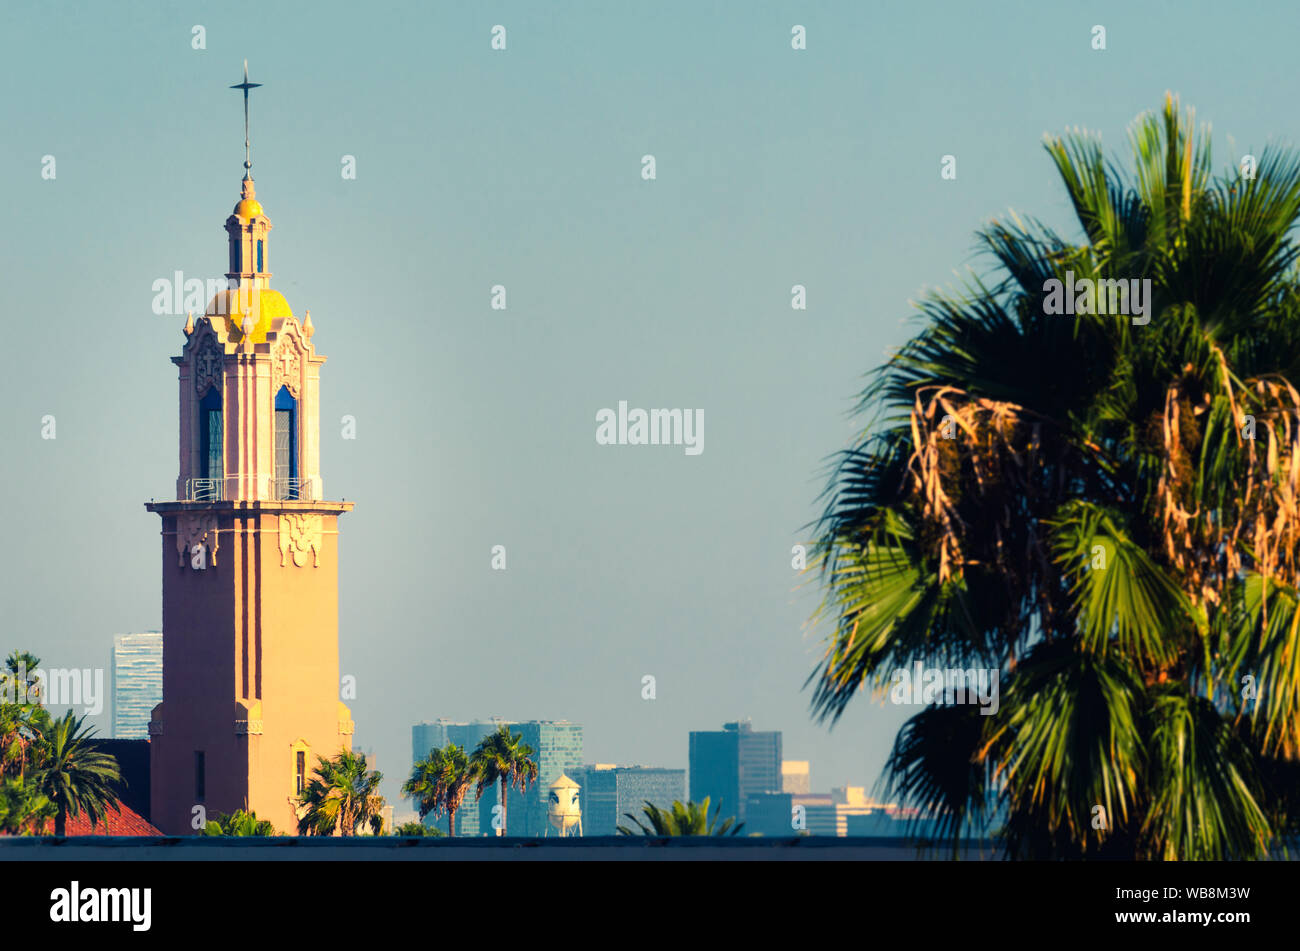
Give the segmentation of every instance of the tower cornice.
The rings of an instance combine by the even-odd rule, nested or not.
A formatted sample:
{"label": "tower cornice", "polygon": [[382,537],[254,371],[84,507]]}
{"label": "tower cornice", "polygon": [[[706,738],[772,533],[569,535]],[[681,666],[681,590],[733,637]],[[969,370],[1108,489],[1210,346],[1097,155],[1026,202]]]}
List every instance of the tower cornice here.
{"label": "tower cornice", "polygon": [[261,514],[339,514],[352,511],[356,503],[347,501],[275,500],[226,500],[210,501],[165,500],[143,503],[148,511],[164,515],[179,513],[222,513],[251,516]]}

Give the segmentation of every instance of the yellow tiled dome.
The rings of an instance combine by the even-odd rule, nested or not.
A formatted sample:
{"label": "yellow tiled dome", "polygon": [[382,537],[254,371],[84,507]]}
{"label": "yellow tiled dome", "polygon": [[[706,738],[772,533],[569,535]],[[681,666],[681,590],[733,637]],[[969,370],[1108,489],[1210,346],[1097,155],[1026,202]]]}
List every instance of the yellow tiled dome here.
{"label": "yellow tiled dome", "polygon": [[255,198],[243,198],[237,204],[234,209],[233,214],[244,219],[250,219],[264,214],[261,204]]}
{"label": "yellow tiled dome", "polygon": [[272,289],[243,289],[233,288],[218,292],[209,304],[206,311],[208,317],[225,316],[228,339],[240,342],[244,341],[243,324],[245,315],[244,305],[247,301],[247,316],[252,316],[255,322],[251,337],[253,343],[264,343],[274,320],[292,315],[292,311],[283,295]]}

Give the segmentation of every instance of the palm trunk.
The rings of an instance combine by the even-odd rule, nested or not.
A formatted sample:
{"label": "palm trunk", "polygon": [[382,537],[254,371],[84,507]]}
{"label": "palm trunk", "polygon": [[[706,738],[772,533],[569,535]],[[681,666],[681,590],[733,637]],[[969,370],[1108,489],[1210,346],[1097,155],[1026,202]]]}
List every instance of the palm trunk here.
{"label": "palm trunk", "polygon": [[456,808],[453,807],[448,809],[449,819],[449,837],[455,837],[455,820]]}
{"label": "palm trunk", "polygon": [[60,806],[55,818],[55,835],[60,837],[66,835],[66,820],[67,816],[66,809]]}
{"label": "palm trunk", "polygon": [[503,777],[501,784],[502,827],[498,834],[503,837],[507,835],[508,799],[508,793],[509,785]]}

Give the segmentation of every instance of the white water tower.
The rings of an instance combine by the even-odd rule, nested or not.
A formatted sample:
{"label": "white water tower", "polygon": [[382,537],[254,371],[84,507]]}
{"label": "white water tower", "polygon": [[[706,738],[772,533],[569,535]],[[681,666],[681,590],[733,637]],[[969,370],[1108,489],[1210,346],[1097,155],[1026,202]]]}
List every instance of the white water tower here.
{"label": "white water tower", "polygon": [[566,775],[562,774],[548,789],[548,810],[547,815],[549,826],[544,834],[549,835],[550,828],[554,828],[561,837],[582,836],[580,798],[580,786]]}

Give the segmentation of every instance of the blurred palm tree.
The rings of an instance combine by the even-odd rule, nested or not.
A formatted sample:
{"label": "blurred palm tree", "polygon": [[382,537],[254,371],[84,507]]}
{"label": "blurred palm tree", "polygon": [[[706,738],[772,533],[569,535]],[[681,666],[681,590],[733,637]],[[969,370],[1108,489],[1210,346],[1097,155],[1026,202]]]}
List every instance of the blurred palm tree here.
{"label": "blurred palm tree", "polygon": [[[995,806],[1006,812],[1002,839],[1010,856],[1039,858],[1107,855],[1160,859],[1260,858],[1300,812],[1293,779],[1300,746],[1300,285],[1293,229],[1300,213],[1300,165],[1290,152],[1264,148],[1255,166],[1211,176],[1208,135],[1167,96],[1163,114],[1141,115],[1131,130],[1134,174],[1126,179],[1094,137],[1079,131],[1046,141],[1083,235],[1075,242],[1032,220],[994,221],[977,236],[1000,272],[994,283],[973,277],[958,291],[929,294],[919,306],[927,325],[873,375],[860,404],[875,417],[834,469],[812,565],[826,592],[813,620],[832,624],[825,655],[812,677],[814,714],[835,722],[860,688],[888,692],[894,671],[913,665],[999,671],[1001,706],[991,717],[968,705],[932,705],[910,720],[897,737],[884,782],[954,840],[984,825]],[[1149,323],[1126,317],[1045,314],[1049,280],[1069,280],[1151,280]]]}
{"label": "blurred palm tree", "polygon": [[45,826],[48,820],[56,816],[57,808],[45,795],[18,780],[4,778],[0,783],[0,835],[32,835]]}
{"label": "blurred palm tree", "polygon": [[478,781],[478,771],[463,749],[455,744],[448,744],[444,747],[432,749],[429,756],[415,764],[410,778],[403,784],[402,795],[416,798],[421,819],[431,813],[437,816],[448,814],[449,836],[455,836],[455,817],[470,787]]}
{"label": "blurred palm tree", "polygon": [[400,837],[442,837],[445,835],[439,829],[427,826],[418,821],[408,821],[396,827],[391,834]]}
{"label": "blurred palm tree", "polygon": [[264,837],[276,835],[273,824],[268,820],[259,820],[255,813],[240,809],[227,816],[215,812],[209,819],[203,832],[204,836]]}
{"label": "blurred palm tree", "polygon": [[671,809],[664,810],[645,800],[643,811],[648,826],[631,813],[625,813],[625,817],[635,824],[636,829],[618,825],[618,834],[625,835],[664,836],[716,836],[737,835],[745,823],[736,824],[734,816],[719,822],[721,803],[715,808],[712,818],[708,815],[711,798],[705,797],[702,803],[673,801]]}

